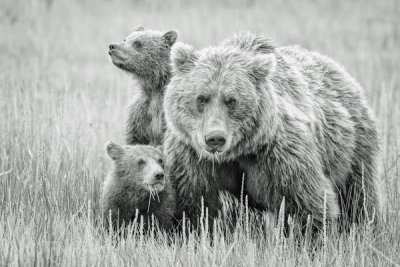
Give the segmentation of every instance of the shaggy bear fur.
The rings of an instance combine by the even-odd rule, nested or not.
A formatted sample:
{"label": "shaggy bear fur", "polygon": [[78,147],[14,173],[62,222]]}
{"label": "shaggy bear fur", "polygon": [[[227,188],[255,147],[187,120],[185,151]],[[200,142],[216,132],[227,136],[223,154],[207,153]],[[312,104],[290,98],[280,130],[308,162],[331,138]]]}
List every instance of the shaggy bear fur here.
{"label": "shaggy bear fur", "polygon": [[174,31],[169,31],[165,33],[151,30],[144,30],[143,26],[138,26],[122,43],[112,44],[109,47],[109,54],[113,64],[133,75],[140,85],[138,91],[129,107],[129,117],[126,124],[126,144],[145,144],[158,145],[162,144],[165,128],[164,116],[162,108],[163,96],[166,85],[169,83],[171,73],[170,60],[170,50],[177,38],[177,33]]}
{"label": "shaggy bear fur", "polygon": [[253,207],[277,212],[284,198],[286,205],[286,214],[295,214],[300,222],[305,222],[308,215],[312,215],[314,229],[320,229],[323,223],[325,205],[327,221],[335,220],[341,214],[341,221],[356,222],[365,217],[364,200],[370,218],[374,212],[379,217],[379,201],[376,182],[377,178],[376,168],[378,147],[376,126],[359,85],[341,66],[325,56],[297,47],[278,47],[265,38],[246,33],[225,41],[218,46],[196,51],[188,45],[176,45],[172,52],[173,76],[165,95],[164,106],[167,129],[164,146],[167,163],[167,176],[174,182],[178,202],[176,215],[180,216],[184,210],[195,224],[199,211],[199,203],[202,195],[213,217],[221,206],[217,198],[219,190],[226,189],[237,195],[243,172],[245,176],[245,191]]}
{"label": "shaggy bear fur", "polygon": [[111,174],[107,178],[104,183],[102,195],[102,204],[104,215],[104,221],[108,229],[109,225],[109,215],[111,210],[111,221],[115,229],[136,219],[140,222],[140,216],[144,216],[145,229],[147,229],[152,215],[158,220],[159,226],[165,229],[169,229],[173,223],[173,216],[175,209],[175,195],[170,181],[164,176],[163,157],[162,152],[151,146],[144,145],[128,146],[121,147],[109,141],[106,148],[108,154],[114,163],[114,168]]}

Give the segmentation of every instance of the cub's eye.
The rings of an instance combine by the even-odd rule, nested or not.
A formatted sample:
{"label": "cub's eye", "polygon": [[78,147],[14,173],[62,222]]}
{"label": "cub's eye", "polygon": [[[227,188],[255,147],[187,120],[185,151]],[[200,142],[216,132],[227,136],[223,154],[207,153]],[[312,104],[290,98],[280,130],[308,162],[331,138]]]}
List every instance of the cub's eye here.
{"label": "cub's eye", "polygon": [[123,42],[126,42],[126,39],[124,39]]}
{"label": "cub's eye", "polygon": [[139,158],[137,162],[138,166],[141,166],[145,164],[145,160],[141,158],[140,159]]}
{"label": "cub's eye", "polygon": [[233,108],[236,104],[236,99],[232,98],[231,98],[226,101],[226,105],[230,108]]}
{"label": "cub's eye", "polygon": [[160,158],[159,157],[158,162],[161,166],[163,164],[163,160]]}
{"label": "cub's eye", "polygon": [[135,41],[134,40],[133,45],[136,49],[139,49],[143,46],[141,42],[139,41]]}

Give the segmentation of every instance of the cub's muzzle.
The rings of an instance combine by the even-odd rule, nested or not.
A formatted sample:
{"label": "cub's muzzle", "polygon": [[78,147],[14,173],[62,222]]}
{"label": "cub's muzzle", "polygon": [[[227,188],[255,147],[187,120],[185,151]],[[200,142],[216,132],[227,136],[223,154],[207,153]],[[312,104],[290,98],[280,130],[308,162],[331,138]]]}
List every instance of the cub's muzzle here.
{"label": "cub's muzzle", "polygon": [[154,176],[154,180],[158,182],[161,181],[165,180],[164,179],[164,173],[160,172],[161,173],[156,173]]}

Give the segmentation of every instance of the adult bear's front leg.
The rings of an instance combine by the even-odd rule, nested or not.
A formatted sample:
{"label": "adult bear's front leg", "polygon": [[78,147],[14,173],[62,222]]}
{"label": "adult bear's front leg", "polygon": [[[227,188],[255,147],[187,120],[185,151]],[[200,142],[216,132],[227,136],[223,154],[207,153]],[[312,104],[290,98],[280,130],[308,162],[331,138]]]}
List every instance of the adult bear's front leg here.
{"label": "adult bear's front leg", "polygon": [[200,220],[202,209],[201,201],[203,196],[204,204],[204,217],[205,215],[205,208],[207,208],[210,223],[218,215],[218,211],[221,207],[218,197],[218,187],[215,176],[215,169],[213,170],[212,163],[206,160],[200,160],[194,149],[180,142],[176,142],[167,136],[164,146],[164,150],[167,162],[166,167],[166,172],[173,184],[176,194],[176,201],[177,205],[175,215],[176,219],[181,220],[185,211],[186,218],[190,219],[191,224],[196,228]]}
{"label": "adult bear's front leg", "polygon": [[[317,230],[322,227],[324,219],[324,207],[326,207],[326,221],[332,221],[338,217],[339,211],[337,196],[332,184],[323,173],[319,160],[313,156],[317,154],[310,151],[296,151],[295,147],[291,146],[289,150],[281,147],[276,147],[267,155],[258,155],[243,161],[247,175],[246,182],[246,187],[250,200],[256,204],[272,211],[278,211],[283,198],[285,198],[285,215],[291,214],[294,215],[303,223],[307,220],[307,216],[311,214],[313,221],[313,229]],[[302,150],[313,150],[312,144]]]}

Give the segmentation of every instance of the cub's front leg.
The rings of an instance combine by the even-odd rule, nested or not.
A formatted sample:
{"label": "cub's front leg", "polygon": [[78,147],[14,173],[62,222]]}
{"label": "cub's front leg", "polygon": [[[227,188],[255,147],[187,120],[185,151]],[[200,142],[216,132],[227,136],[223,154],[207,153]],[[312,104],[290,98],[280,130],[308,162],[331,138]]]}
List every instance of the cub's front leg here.
{"label": "cub's front leg", "polygon": [[139,95],[135,97],[129,107],[129,114],[128,119],[126,122],[125,134],[126,136],[126,144],[130,145],[139,144],[149,144],[150,140],[149,139],[149,135],[147,131],[147,127],[151,119],[148,115],[148,104],[145,97]]}

